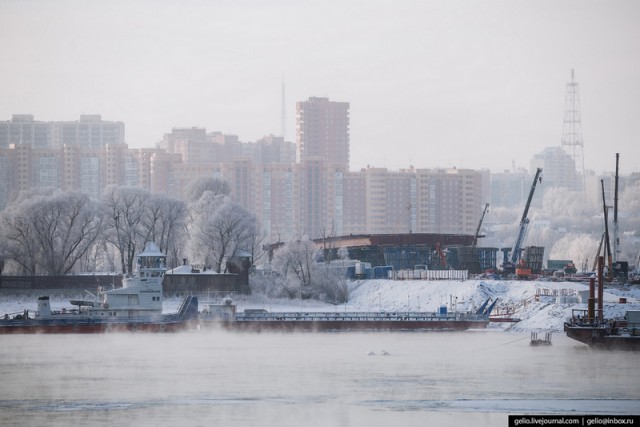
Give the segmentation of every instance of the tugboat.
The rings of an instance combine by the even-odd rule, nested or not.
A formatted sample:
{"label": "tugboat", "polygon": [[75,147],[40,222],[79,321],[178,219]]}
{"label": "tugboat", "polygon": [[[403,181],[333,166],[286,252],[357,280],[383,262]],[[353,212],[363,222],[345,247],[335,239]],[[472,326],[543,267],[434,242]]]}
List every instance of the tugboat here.
{"label": "tugboat", "polygon": [[32,318],[28,311],[13,316],[6,314],[0,320],[0,334],[21,333],[90,333],[120,331],[173,331],[185,329],[192,325],[198,314],[198,301],[196,296],[186,296],[177,314],[162,314],[162,281],[166,268],[166,255],[161,252],[153,242],[147,244],[144,251],[137,256],[135,273],[123,277],[123,288],[104,290],[99,287],[98,292],[93,301],[70,300],[70,304],[75,307],[52,311],[49,296],[38,297],[38,310]]}

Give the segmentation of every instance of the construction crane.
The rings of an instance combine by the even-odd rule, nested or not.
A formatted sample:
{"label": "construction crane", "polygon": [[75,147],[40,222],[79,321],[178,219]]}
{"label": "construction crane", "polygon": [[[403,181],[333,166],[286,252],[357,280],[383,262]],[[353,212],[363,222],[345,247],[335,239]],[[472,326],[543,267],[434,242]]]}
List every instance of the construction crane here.
{"label": "construction crane", "polygon": [[612,281],[613,277],[612,255],[609,236],[608,219],[608,206],[606,205],[604,184],[604,180],[601,180],[603,205],[605,230],[604,235],[604,249],[608,266],[608,282]]}
{"label": "construction crane", "polygon": [[506,265],[503,265],[503,269],[505,270],[515,271],[516,264],[520,258],[522,247],[529,223],[529,220],[527,216],[535,190],[536,186],[541,180],[540,175],[542,171],[542,168],[537,168],[529,194],[519,225],[519,233],[511,254],[511,262]]}
{"label": "construction crane", "polygon": [[482,214],[476,231],[475,234],[472,246],[474,247],[477,245],[477,241],[481,227],[484,217],[487,212],[489,207],[489,203],[486,203]]}
{"label": "construction crane", "polygon": [[605,238],[605,233],[603,233],[600,241],[596,255],[594,259],[594,262],[592,267],[592,271],[596,271],[598,259],[601,253],[602,248]]}

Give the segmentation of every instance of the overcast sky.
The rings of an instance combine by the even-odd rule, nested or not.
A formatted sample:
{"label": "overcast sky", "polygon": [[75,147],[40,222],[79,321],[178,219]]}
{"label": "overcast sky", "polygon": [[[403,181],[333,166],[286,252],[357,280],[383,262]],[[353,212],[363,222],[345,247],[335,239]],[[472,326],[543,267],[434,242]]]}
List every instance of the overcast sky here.
{"label": "overcast sky", "polygon": [[254,141],[264,135],[281,133],[281,89],[283,77],[286,84],[287,139],[295,142],[295,103],[311,96],[328,96],[331,100],[351,102],[351,170],[357,170],[368,165],[393,169],[439,167],[489,168],[493,171],[528,166],[532,156],[547,147],[560,145],[564,115],[565,90],[573,68],[580,87],[585,166],[598,172],[615,168],[615,152],[621,152],[621,174],[640,170],[640,1],[620,1],[480,1],[427,0],[407,1],[284,0],[280,1],[172,1],[0,1],[0,120],[10,120],[13,113],[30,113],[42,121],[77,120],[80,114],[101,114],[104,120],[125,122],[127,143],[133,148],[151,147],[174,127],[196,126],[238,135],[242,142]]}

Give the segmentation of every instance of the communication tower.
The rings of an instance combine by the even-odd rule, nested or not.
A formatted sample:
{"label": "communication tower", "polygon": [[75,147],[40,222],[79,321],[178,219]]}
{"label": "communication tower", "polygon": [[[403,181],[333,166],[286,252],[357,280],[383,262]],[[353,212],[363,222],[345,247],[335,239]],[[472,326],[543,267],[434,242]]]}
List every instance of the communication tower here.
{"label": "communication tower", "polygon": [[572,68],[571,73],[571,82],[566,84],[565,108],[564,113],[563,133],[561,143],[562,146],[567,148],[572,156],[576,170],[573,173],[577,175],[575,190],[585,192],[585,176],[582,132],[581,127],[581,119],[579,89],[579,85],[574,79],[574,71]]}
{"label": "communication tower", "polygon": [[281,137],[282,135],[284,141],[286,141],[286,106],[285,91],[285,87],[284,74],[282,79],[281,96]]}

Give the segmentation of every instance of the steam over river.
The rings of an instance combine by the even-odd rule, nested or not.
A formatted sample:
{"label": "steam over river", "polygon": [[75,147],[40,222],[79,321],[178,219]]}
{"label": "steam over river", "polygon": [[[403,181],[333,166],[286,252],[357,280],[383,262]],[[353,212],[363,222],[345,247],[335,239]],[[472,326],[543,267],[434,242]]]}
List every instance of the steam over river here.
{"label": "steam over river", "polygon": [[464,425],[507,426],[507,414],[634,414],[640,406],[640,373],[637,353],[595,351],[556,333],[551,347],[530,347],[529,335],[493,331],[361,333],[237,333],[221,331],[195,331],[176,334],[142,334],[0,336],[0,426],[50,425],[61,426],[76,425],[201,426],[360,426],[425,425],[458,426]]}

